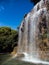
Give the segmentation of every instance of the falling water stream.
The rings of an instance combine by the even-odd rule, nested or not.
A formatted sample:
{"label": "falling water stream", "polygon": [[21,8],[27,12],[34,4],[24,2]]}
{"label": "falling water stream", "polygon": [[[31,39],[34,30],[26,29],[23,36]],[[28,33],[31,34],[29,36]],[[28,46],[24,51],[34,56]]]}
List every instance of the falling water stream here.
{"label": "falling water stream", "polygon": [[[45,35],[44,33],[45,30],[48,30],[46,31],[47,33],[46,34],[49,34],[49,31],[48,31],[49,30],[49,27],[48,27],[49,21],[48,21],[49,20],[49,13],[47,12],[46,7],[43,6],[44,5],[44,1],[42,0],[39,3],[37,3],[37,5],[36,4],[32,11],[27,14],[27,16],[23,20],[20,26],[20,28],[19,28],[19,42],[18,42],[18,51],[17,51],[17,54],[18,54],[20,60],[22,60],[22,61],[26,61],[26,62],[32,62],[32,63],[42,63],[42,64],[48,64],[49,65],[49,62],[48,63],[49,59],[46,54],[48,54],[49,57],[49,51],[45,53],[46,52],[40,49],[41,47],[40,45],[42,45],[42,48],[43,48],[43,45],[45,45],[46,46],[49,42],[47,41],[46,43],[45,41],[42,41],[47,39],[49,39],[47,35],[46,39],[45,38],[43,38],[43,34]],[[43,26],[41,26],[43,24],[44,25],[44,29]],[[43,19],[46,17],[46,20]],[[48,13],[48,16],[47,13]],[[41,25],[40,24],[41,23]],[[45,24],[45,23],[47,23]],[[45,53],[45,55],[44,54]],[[43,7],[42,6],[43,6]],[[40,27],[41,27],[41,28]],[[41,37],[42,37],[42,38]],[[43,44],[43,45],[42,44]],[[49,47],[49,46],[48,47]],[[45,49],[45,48],[44,48]],[[44,57],[45,56],[45,57]]]}

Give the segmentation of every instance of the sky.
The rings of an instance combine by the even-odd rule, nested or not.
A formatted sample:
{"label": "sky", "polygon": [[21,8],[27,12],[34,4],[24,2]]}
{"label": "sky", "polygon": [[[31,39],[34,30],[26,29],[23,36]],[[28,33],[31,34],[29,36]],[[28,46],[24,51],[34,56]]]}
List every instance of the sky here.
{"label": "sky", "polygon": [[13,29],[17,29],[18,25],[19,26],[23,19],[24,15],[25,14],[29,12],[30,12],[30,11],[33,7],[34,6],[33,3],[30,2],[30,0],[0,0],[0,27],[4,26],[11,27]]}

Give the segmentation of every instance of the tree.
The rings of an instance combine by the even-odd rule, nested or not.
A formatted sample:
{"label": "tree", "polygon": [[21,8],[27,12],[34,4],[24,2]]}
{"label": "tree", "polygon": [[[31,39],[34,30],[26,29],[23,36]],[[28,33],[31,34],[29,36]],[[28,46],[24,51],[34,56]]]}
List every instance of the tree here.
{"label": "tree", "polygon": [[33,4],[34,3],[35,6],[40,0],[30,0]]}
{"label": "tree", "polygon": [[17,47],[18,41],[18,32],[15,30],[10,29],[12,28],[6,27],[0,27],[0,53],[3,52],[11,52],[16,45]]}

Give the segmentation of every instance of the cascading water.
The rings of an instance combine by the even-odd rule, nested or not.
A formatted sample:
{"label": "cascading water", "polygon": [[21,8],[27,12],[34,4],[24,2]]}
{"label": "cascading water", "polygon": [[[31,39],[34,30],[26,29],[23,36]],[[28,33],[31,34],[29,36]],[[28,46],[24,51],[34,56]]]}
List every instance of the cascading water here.
{"label": "cascading water", "polygon": [[[18,47],[18,53],[24,52],[28,52],[28,19],[27,19],[25,18],[22,22],[22,23],[19,30],[19,41],[18,44],[19,42]],[[28,14],[27,18],[30,16]]]}
{"label": "cascading water", "polygon": [[[18,46],[18,50],[17,54],[20,54],[18,55],[20,58],[18,58],[24,61],[32,62],[39,63],[48,64],[49,65],[49,62],[46,61],[49,61],[49,49],[48,51],[49,47],[49,7],[47,6],[45,6],[46,1],[48,5],[49,4],[49,0],[42,0],[38,3],[37,4],[30,13],[27,14],[27,15],[22,22],[20,27],[19,30],[19,39]],[[23,55],[23,57],[20,57],[21,56]]]}

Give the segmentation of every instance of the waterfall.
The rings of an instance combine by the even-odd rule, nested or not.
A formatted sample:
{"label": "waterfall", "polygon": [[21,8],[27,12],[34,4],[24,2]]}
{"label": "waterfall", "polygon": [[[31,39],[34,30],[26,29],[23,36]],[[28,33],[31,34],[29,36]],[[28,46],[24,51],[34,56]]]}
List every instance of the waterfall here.
{"label": "waterfall", "polygon": [[19,30],[19,36],[18,49],[18,53],[24,52],[28,52],[28,21],[29,13],[26,20],[26,18],[24,18],[24,21],[23,19],[22,23]]}
{"label": "waterfall", "polygon": [[31,11],[31,15],[38,11],[40,9],[45,7],[45,5],[44,0],[41,0],[41,1],[37,3]]}
{"label": "waterfall", "polygon": [[[46,61],[49,61],[49,49],[48,51],[49,47],[49,10],[47,10],[47,7],[45,5],[46,0],[41,0],[41,1],[37,3],[33,9],[32,8],[31,12],[29,12],[25,18],[23,20],[20,26],[19,31],[19,37],[18,46],[18,50],[17,55],[18,53],[21,57],[22,55],[24,56],[21,58],[19,59],[30,62],[34,62],[39,63],[37,62],[42,63],[49,64],[49,62]],[[49,1],[48,2],[49,4]]]}

